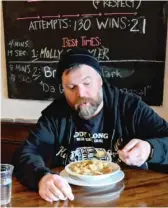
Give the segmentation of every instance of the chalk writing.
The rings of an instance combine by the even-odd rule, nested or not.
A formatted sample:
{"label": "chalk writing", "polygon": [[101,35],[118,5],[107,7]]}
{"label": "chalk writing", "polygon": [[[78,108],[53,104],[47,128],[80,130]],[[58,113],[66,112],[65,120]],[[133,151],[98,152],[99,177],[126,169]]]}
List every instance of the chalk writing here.
{"label": "chalk writing", "polygon": [[146,21],[145,17],[141,17],[130,19],[124,16],[125,17],[117,17],[111,18],[109,17],[105,19],[101,20],[100,18],[96,18],[96,23],[99,30],[113,29],[117,29],[124,30],[128,28],[130,32],[139,32],[145,34],[146,28]]}
{"label": "chalk writing", "polygon": [[[54,30],[63,30],[71,28],[73,28],[73,31],[87,31],[92,30],[93,26],[97,25],[96,26],[98,30],[114,29],[118,29],[123,30],[128,29],[129,32],[139,32],[145,34],[146,26],[146,19],[143,15],[143,17],[127,17],[127,15],[135,15],[135,13],[121,13],[123,14],[117,13],[106,13],[102,14],[105,16],[109,16],[113,15],[116,17],[107,17],[102,19],[101,17],[97,17],[91,20],[91,16],[90,18],[81,18],[76,20],[62,19],[53,19],[46,21],[47,20],[32,21],[30,22],[29,29],[30,31],[43,30],[51,29]],[[99,14],[96,16],[100,16]]]}
{"label": "chalk writing", "polygon": [[59,92],[62,94],[64,91],[64,89],[63,89],[61,84],[59,84]]}
{"label": "chalk writing", "polygon": [[62,37],[62,43],[63,41],[62,46],[63,48],[70,47],[77,47],[78,45],[78,40],[76,39],[69,39],[68,37],[64,37],[63,39]]}
{"label": "chalk writing", "polygon": [[23,72],[27,74],[30,74],[31,70],[31,68],[30,64],[26,65],[22,64],[24,65],[20,64],[16,64],[14,67],[14,65],[10,65],[10,69],[11,67],[15,69],[14,70],[19,72]]}
{"label": "chalk writing", "polygon": [[80,45],[85,46],[87,46],[96,47],[100,45],[101,45],[101,39],[99,37],[95,37],[87,38],[86,36],[82,36],[81,38],[82,40],[82,44]]}
{"label": "chalk writing", "polygon": [[13,56],[13,50],[7,50],[7,56]]}
{"label": "chalk writing", "polygon": [[40,19],[40,17],[38,16],[34,17],[18,17],[17,20],[27,20],[36,19]]}
{"label": "chalk writing", "polygon": [[85,47],[88,46],[92,47],[96,47],[101,45],[101,39],[98,37],[92,37],[82,36],[79,38],[71,38],[71,39],[67,37],[62,38],[62,47],[65,48],[77,47],[81,46]]}
{"label": "chalk writing", "polygon": [[30,76],[20,75],[18,75],[19,80],[22,82],[28,83],[28,84],[32,82],[32,80]]}
{"label": "chalk writing", "polygon": [[109,55],[108,57],[109,50],[110,49],[103,46],[100,46],[102,47],[98,47],[93,49],[88,50],[89,52],[99,60],[109,60]]}
{"label": "chalk writing", "polygon": [[55,76],[56,74],[56,70],[57,69],[53,70],[48,66],[46,66],[43,68],[44,72],[44,76],[47,78],[53,77],[53,78],[57,77]]}
{"label": "chalk writing", "polygon": [[[142,63],[164,63],[164,61],[160,60],[147,60],[135,59],[123,60],[119,59],[121,60],[115,60],[109,59],[107,60],[99,60],[100,63],[127,63],[131,62],[130,63],[132,62],[137,63],[135,62],[139,63],[137,62]],[[45,60],[40,60],[42,61],[35,61],[34,63],[40,63],[38,64],[45,63],[57,63],[60,61],[47,60],[49,61]],[[27,60],[22,61],[18,60],[20,61],[9,61],[9,65],[11,63],[33,63],[33,61],[34,60],[26,61]],[[87,50],[90,51],[93,53],[94,53],[94,50]]]}
{"label": "chalk writing", "polygon": [[151,88],[151,85],[148,85],[140,89],[131,89],[125,88],[119,89],[122,91],[128,93],[134,93],[140,96],[145,96],[146,97],[148,92]]}
{"label": "chalk writing", "polygon": [[11,75],[10,73],[10,81],[15,82],[16,80],[16,75],[12,73]]}
{"label": "chalk writing", "polygon": [[39,83],[42,87],[42,89],[45,93],[46,92],[56,93],[57,91],[56,87],[52,85],[46,83],[42,81]]}
{"label": "chalk writing", "polygon": [[100,7],[98,6],[103,6],[103,8],[133,8],[137,9],[139,8],[141,4],[141,0],[136,1],[134,0],[93,0],[92,5],[93,3],[94,8],[97,9]]}
{"label": "chalk writing", "polygon": [[[26,4],[22,2],[18,2],[17,6],[9,2],[4,2],[4,20],[6,56],[9,93],[9,97],[13,98],[34,99],[53,99],[58,97],[63,93],[63,89],[57,78],[57,65],[63,52],[70,50],[75,47],[81,47],[85,48],[99,61],[102,71],[102,75],[110,84],[113,84],[124,92],[134,93],[140,96],[151,105],[153,101],[160,104],[162,100],[163,76],[163,72],[165,60],[165,21],[163,24],[163,4],[158,2],[155,4],[132,0],[93,0],[89,2],[64,2],[59,1],[44,3],[43,1]],[[98,138],[94,138],[96,142],[100,142]],[[156,94],[155,98],[152,97]]]}
{"label": "chalk writing", "polygon": [[13,39],[14,40],[9,41],[8,46],[9,44],[9,48],[15,48],[13,47],[18,48],[28,48],[29,46],[29,41],[28,40],[24,41],[17,41]]}
{"label": "chalk writing", "polygon": [[78,31],[77,30],[79,31],[81,30],[88,31],[90,28],[91,30],[92,23],[90,19],[78,19],[80,20],[75,20],[74,23],[74,31]]}
{"label": "chalk writing", "polygon": [[126,69],[120,68],[122,69],[118,68],[112,68],[104,66],[102,66],[102,73],[103,77],[108,78],[106,79],[117,78],[123,78],[121,79],[126,78],[132,76],[135,71],[134,69]]}
{"label": "chalk writing", "polygon": [[35,49],[33,49],[31,50],[32,54],[32,58],[38,58],[36,57],[44,59],[46,58],[49,59],[56,59],[54,60],[60,59],[60,56],[63,51],[62,49],[52,49],[52,48],[50,49],[46,47],[39,50]]}
{"label": "chalk writing", "polygon": [[32,31],[38,30],[53,29],[53,30],[60,29],[67,29],[68,27],[68,20],[67,18],[65,19],[55,19],[48,21],[43,20],[35,21],[31,21],[29,25],[29,30]]}
{"label": "chalk writing", "polygon": [[37,67],[33,67],[33,71],[32,78],[35,80],[39,79],[41,76],[41,72],[39,68]]}
{"label": "chalk writing", "polygon": [[27,56],[28,54],[26,50],[8,50],[7,52],[7,56],[13,56],[18,57]]}

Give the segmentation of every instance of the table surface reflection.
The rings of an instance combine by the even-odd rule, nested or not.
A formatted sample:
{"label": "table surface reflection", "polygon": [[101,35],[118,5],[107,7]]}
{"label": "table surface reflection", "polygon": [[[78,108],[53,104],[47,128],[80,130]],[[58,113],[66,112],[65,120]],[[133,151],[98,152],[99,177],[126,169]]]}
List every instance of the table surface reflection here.
{"label": "table surface reflection", "polygon": [[[168,206],[168,175],[166,174],[143,170],[133,169],[124,169],[125,178],[114,186],[112,187],[108,186],[99,188],[83,187],[72,185],[71,186],[75,197],[74,201],[69,201],[69,200],[50,203],[45,201],[41,199],[38,193],[29,190],[18,182],[15,177],[13,177],[12,198],[10,204],[6,205],[6,207],[120,207],[132,207],[130,206],[139,207],[149,207],[156,206],[154,207],[164,206]],[[56,168],[54,172],[58,173],[63,169],[61,168]]]}

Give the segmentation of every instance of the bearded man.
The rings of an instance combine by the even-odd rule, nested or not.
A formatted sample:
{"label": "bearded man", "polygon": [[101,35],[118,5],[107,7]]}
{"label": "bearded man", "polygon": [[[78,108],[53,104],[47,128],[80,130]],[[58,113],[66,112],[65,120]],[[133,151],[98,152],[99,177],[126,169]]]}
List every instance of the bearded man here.
{"label": "bearded man", "polygon": [[32,189],[37,189],[41,197],[45,200],[49,202],[68,199],[73,200],[74,196],[68,183],[60,176],[51,171],[46,165],[49,158],[51,158],[51,168],[58,166],[64,166],[70,162],[91,159],[107,160],[126,165],[143,168],[149,168],[153,165],[162,165],[168,168],[168,123],[158,115],[136,95],[123,93],[114,86],[109,86],[101,75],[101,68],[98,62],[87,50],[79,48],[75,48],[63,54],[60,59],[57,69],[57,77],[61,82],[64,92],[63,96],[52,103],[44,110],[42,111],[42,115],[39,119],[35,129],[31,133],[23,145],[17,152],[14,158],[15,174],[20,182]]}

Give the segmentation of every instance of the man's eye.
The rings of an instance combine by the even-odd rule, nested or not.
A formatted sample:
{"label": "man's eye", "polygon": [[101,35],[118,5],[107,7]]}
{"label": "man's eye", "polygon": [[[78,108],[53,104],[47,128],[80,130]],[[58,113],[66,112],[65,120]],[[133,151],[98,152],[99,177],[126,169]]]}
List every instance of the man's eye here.
{"label": "man's eye", "polygon": [[88,82],[84,83],[85,86],[89,86],[90,84],[90,82]]}

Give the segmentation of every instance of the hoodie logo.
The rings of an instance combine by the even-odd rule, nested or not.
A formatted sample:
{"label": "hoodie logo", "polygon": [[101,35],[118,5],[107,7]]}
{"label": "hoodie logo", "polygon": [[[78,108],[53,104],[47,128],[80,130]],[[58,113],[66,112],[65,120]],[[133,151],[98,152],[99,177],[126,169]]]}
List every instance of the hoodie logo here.
{"label": "hoodie logo", "polygon": [[[102,145],[102,148],[98,148],[94,147],[92,145],[88,147],[84,147],[82,146],[77,148],[73,151],[71,151],[69,159],[69,162],[79,161],[83,160],[92,159],[97,159],[102,160],[111,161],[119,163],[121,162],[117,154],[113,153],[111,149],[105,150]],[[90,136],[90,133],[84,132],[75,132],[74,137],[76,140],[77,141],[91,141],[94,143],[103,143],[103,139],[107,139],[108,137],[108,133],[95,133],[91,136],[93,137],[88,137],[88,133]],[[67,155],[67,152],[68,148],[66,148],[63,146],[61,146],[59,151],[56,154],[56,156],[60,156],[61,158],[66,159]],[[114,145],[114,152],[117,152],[120,148],[123,142],[123,140],[122,138],[118,138]]]}
{"label": "hoodie logo", "polygon": [[67,148],[66,148],[62,146],[61,145],[59,152],[55,155],[58,156],[59,156],[65,159],[67,154]]}
{"label": "hoodie logo", "polygon": [[75,132],[74,137],[76,140],[77,141],[91,141],[95,143],[103,143],[104,138],[105,139],[108,139],[109,137],[108,133],[95,133],[91,134],[87,132],[83,132],[79,131],[81,132]]}
{"label": "hoodie logo", "polygon": [[106,151],[104,148],[85,147],[79,147],[77,148],[73,151],[71,151],[70,158],[69,157],[70,161],[69,162],[81,161],[86,160],[90,160],[95,159],[99,160],[112,161],[112,154],[111,150]]}

